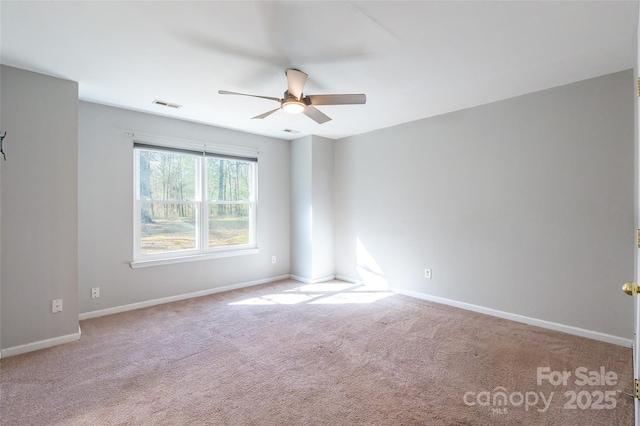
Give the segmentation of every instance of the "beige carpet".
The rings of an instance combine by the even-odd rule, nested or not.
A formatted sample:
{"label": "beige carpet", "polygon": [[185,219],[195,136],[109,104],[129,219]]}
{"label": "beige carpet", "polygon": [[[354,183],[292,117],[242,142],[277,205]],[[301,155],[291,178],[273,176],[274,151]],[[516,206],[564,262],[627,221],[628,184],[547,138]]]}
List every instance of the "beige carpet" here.
{"label": "beige carpet", "polygon": [[[81,341],[0,360],[0,416],[2,425],[338,425],[342,424],[401,425],[633,425],[633,401],[625,395],[600,400],[600,392],[632,389],[631,350],[394,294],[366,292],[364,288],[337,281],[320,285],[306,285],[292,280],[83,321]],[[617,385],[575,385],[577,368],[599,371],[601,366],[618,375]],[[566,385],[536,384],[538,366],[572,373]],[[503,391],[508,396],[506,405],[493,404],[493,392]],[[575,405],[570,402],[572,390],[578,396]],[[546,410],[540,394],[547,400],[553,394]]]}

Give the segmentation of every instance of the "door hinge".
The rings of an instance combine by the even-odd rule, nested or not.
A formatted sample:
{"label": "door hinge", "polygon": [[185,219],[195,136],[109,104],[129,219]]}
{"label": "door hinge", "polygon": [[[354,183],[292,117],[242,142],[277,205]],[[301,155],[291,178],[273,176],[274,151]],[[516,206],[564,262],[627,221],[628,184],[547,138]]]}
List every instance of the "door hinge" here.
{"label": "door hinge", "polygon": [[634,379],[634,397],[638,399],[640,399],[640,380],[638,379]]}
{"label": "door hinge", "polygon": [[640,248],[640,229],[638,229],[637,232],[637,248]]}
{"label": "door hinge", "polygon": [[640,77],[637,77],[637,96],[640,97]]}

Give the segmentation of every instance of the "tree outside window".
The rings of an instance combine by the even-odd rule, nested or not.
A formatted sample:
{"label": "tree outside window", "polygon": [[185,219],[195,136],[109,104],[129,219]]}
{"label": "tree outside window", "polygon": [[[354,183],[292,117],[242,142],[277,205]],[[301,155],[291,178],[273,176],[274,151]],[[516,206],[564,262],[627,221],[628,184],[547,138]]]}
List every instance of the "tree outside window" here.
{"label": "tree outside window", "polygon": [[139,258],[188,255],[231,249],[255,247],[256,195],[256,161],[207,153],[189,152],[185,150],[153,149],[146,146],[136,148],[136,176],[137,182],[136,215],[138,234],[136,238],[136,253]]}

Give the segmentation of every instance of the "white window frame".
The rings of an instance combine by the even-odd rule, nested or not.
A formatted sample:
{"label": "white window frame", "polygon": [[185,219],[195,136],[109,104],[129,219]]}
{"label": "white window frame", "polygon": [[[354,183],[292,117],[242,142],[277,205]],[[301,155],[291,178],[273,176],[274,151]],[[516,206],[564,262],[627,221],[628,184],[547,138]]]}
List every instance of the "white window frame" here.
{"label": "white window frame", "polygon": [[[129,265],[134,268],[178,263],[242,255],[259,254],[257,227],[258,221],[258,157],[259,151],[251,148],[224,146],[183,140],[177,140],[145,135],[129,133],[132,138],[134,169],[133,207],[134,220],[133,239],[134,259]],[[192,201],[167,201],[163,200],[151,201],[160,204],[196,204],[196,249],[150,254],[141,254],[141,206],[148,201],[140,200],[140,169],[140,149],[152,149],[180,152],[187,155],[191,154],[197,158],[196,173],[199,177],[196,182],[196,199]],[[253,164],[251,180],[252,190],[252,196],[249,201],[225,201],[207,200],[207,176],[206,163],[208,158],[231,159],[246,161]],[[249,243],[240,245],[217,247],[208,247],[209,237],[209,222],[208,217],[209,205],[232,204],[249,205]],[[139,148],[134,145],[145,145]]]}

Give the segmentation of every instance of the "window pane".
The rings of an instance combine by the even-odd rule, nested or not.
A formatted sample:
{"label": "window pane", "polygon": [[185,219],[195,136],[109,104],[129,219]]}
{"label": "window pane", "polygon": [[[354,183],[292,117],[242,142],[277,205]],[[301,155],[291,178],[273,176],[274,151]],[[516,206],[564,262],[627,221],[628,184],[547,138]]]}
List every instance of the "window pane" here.
{"label": "window pane", "polygon": [[140,150],[139,178],[140,186],[139,191],[140,199],[147,200],[162,200],[173,201],[196,200],[196,163],[198,159],[196,156],[184,154],[158,151]]}
{"label": "window pane", "polygon": [[251,201],[251,187],[253,168],[253,163],[245,161],[222,159],[207,157],[207,196],[209,201]]}
{"label": "window pane", "polygon": [[250,206],[245,204],[238,205],[209,205],[209,247],[219,247],[229,245],[236,245],[249,244],[250,240],[249,236],[250,230],[249,218],[250,216]]}
{"label": "window pane", "polygon": [[197,208],[195,203],[175,204],[142,203],[141,208],[141,254],[154,254],[175,251],[196,249],[196,214]]}

